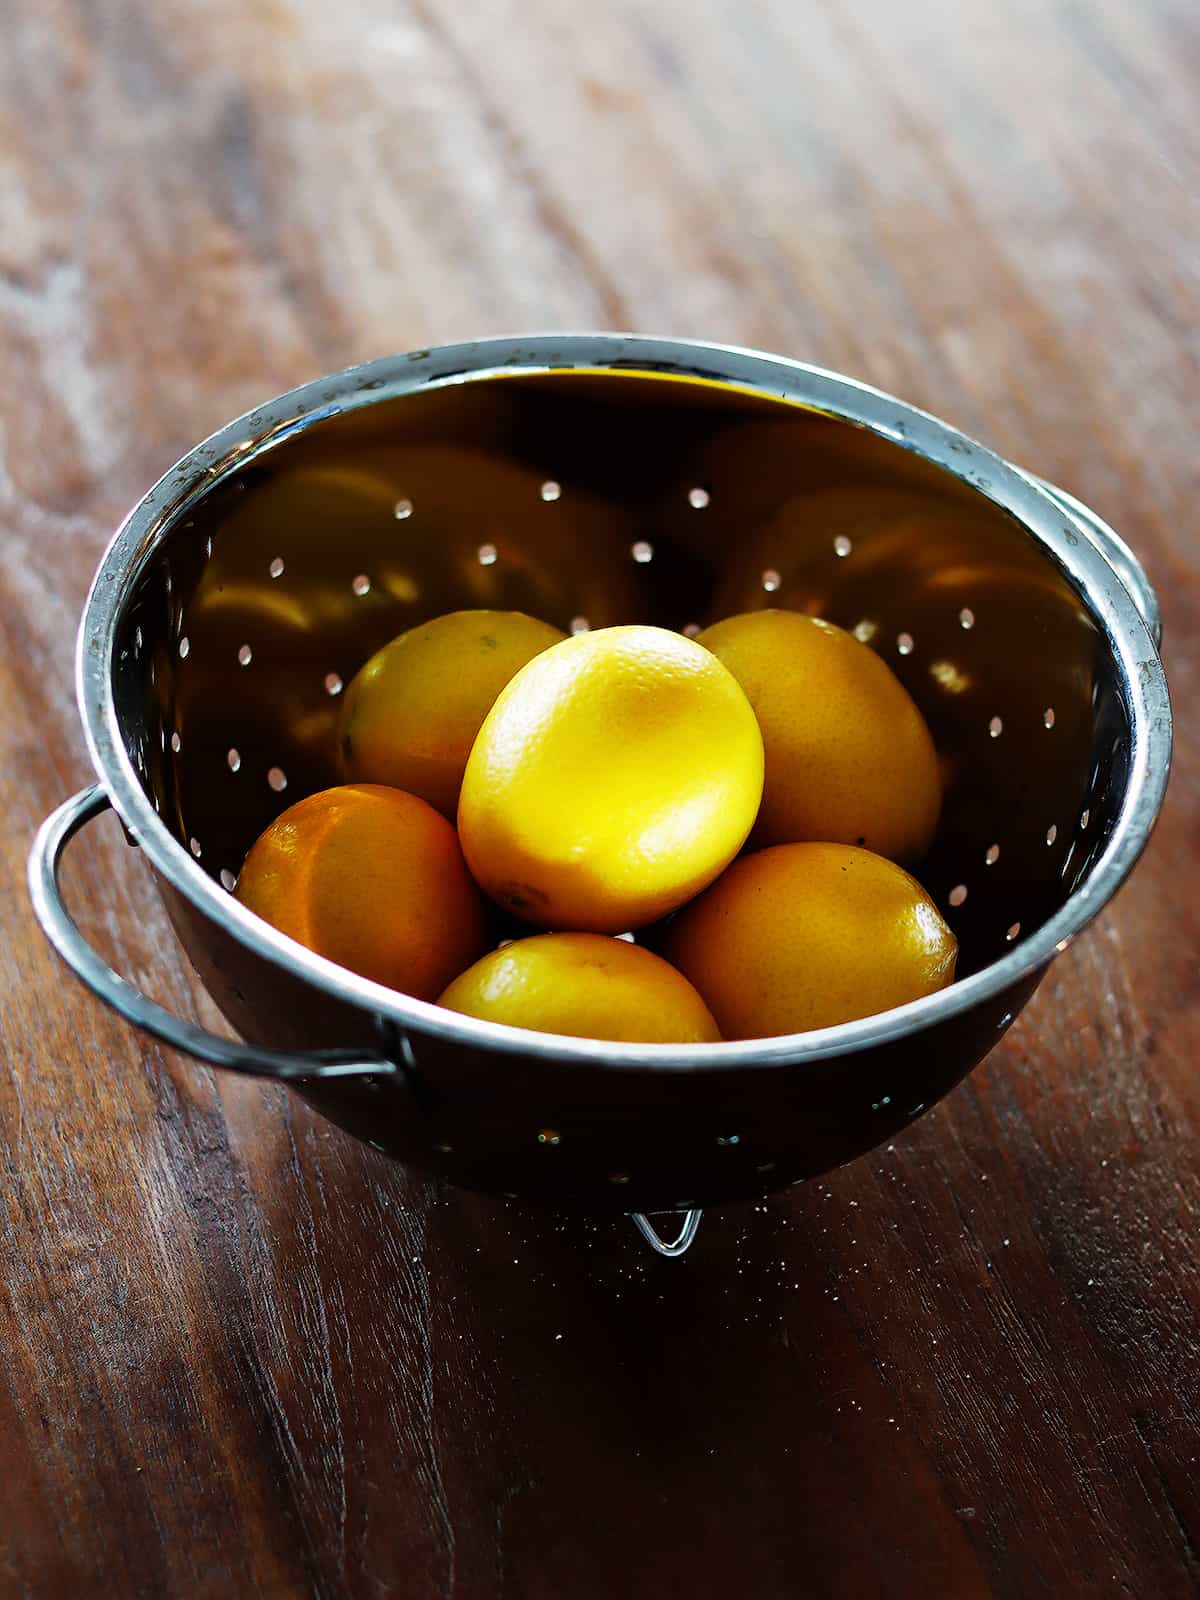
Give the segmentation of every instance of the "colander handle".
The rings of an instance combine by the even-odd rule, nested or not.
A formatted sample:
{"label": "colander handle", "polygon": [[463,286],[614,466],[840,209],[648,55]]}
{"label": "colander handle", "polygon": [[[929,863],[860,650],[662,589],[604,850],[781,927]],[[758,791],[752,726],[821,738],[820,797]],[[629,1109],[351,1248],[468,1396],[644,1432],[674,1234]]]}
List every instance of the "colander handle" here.
{"label": "colander handle", "polygon": [[1048,492],[1067,513],[1079,524],[1092,543],[1098,547],[1133,600],[1157,649],[1162,645],[1162,623],[1160,605],[1155,591],[1144,569],[1132,550],[1113,528],[1085,504],[1067,491],[1032,474],[1025,474]]}
{"label": "colander handle", "polygon": [[349,1050],[328,1050],[309,1053],[288,1053],[225,1039],[178,1017],[153,1002],[108,966],[82,935],[66,907],[59,883],[59,867],[64,850],[75,834],[112,804],[101,784],[75,794],[46,819],[37,833],[28,861],[28,884],[34,912],[44,933],[60,957],[97,996],[126,1019],[173,1048],[212,1065],[248,1075],[284,1080],[393,1074],[402,1070],[385,1058],[373,1059]]}

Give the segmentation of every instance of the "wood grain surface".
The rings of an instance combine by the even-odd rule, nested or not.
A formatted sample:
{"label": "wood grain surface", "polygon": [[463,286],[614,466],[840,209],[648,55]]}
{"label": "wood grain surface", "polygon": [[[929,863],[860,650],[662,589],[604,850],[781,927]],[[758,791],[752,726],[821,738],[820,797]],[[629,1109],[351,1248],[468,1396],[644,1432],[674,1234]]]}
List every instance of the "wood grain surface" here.
{"label": "wood grain surface", "polygon": [[[1200,454],[1196,441],[1200,329],[1200,9],[1187,0],[417,0],[4,0],[0,34],[0,1595],[41,1596],[712,1596],[1187,1597],[1200,1589],[1200,1078]],[[756,344],[849,371],[940,413],[1096,505],[1140,551],[1163,599],[1178,748],[1168,808],[1140,870],[981,1069],[895,1146],[764,1206],[711,1215],[683,1262],[653,1259],[629,1228],[533,1213],[431,1186],[336,1132],[280,1090],[222,1079],[139,1038],[66,977],[37,933],[22,890],[23,862],[36,822],[89,774],[72,698],[72,635],[90,575],[116,521],[173,458],[231,415],[293,383],[372,355],[481,333],[578,326],[627,328]],[[74,850],[68,876],[88,933],[133,980],[182,1014],[212,1019],[139,862],[110,818]]]}

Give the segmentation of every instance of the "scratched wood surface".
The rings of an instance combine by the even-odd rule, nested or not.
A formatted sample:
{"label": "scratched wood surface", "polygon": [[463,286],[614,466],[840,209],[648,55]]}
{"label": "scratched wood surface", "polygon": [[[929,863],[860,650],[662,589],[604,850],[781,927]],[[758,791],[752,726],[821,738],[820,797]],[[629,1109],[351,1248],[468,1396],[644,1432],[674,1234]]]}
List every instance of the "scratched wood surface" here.
{"label": "scratched wood surface", "polygon": [[[1195,446],[1200,314],[1200,9],[1187,0],[618,0],[339,0],[5,0],[0,37],[0,1595],[541,1597],[623,1595],[1192,1596],[1200,1583],[1200,1178],[1197,1174],[1200,910],[1200,453]],[[281,1091],[220,1079],[141,1040],[65,978],[34,929],[22,888],[23,857],[37,821],[88,775],[70,688],[73,629],[91,572],[117,518],[183,448],[253,402],[351,360],[487,331],[624,327],[757,344],[844,369],[935,410],[1093,502],[1139,549],[1162,596],[1179,738],[1169,806],[1142,868],[986,1064],[894,1147],[763,1207],[710,1216],[684,1262],[653,1260],[627,1228],[538,1215],[428,1185],[329,1128]],[[211,1018],[138,861],[109,820],[76,848],[68,876],[89,933],[137,983],[184,1014]]]}

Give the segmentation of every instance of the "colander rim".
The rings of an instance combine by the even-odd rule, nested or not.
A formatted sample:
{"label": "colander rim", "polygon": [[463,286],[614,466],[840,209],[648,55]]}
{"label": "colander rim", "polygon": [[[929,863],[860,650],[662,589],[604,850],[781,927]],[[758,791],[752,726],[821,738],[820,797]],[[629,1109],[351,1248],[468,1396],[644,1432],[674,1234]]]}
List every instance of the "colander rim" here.
{"label": "colander rim", "polygon": [[[76,694],[89,755],[116,811],[158,872],[195,907],[244,945],[304,981],[397,1027],[402,1038],[430,1034],[445,1044],[617,1069],[721,1070],[835,1058],[905,1038],[998,997],[1041,972],[1112,898],[1137,862],[1160,811],[1170,766],[1171,710],[1161,659],[1134,600],[1081,522],[1034,479],[941,419],[853,378],[829,369],[741,346],[633,334],[596,332],[494,337],[382,357],[305,383],[236,418],[193,447],[156,482],[120,524],[99,563],[82,612],[76,648]],[[113,665],[122,605],[159,539],[212,485],[298,432],[332,415],[428,388],[517,374],[544,375],[568,369],[702,380],[792,404],[873,433],[931,462],[1008,512],[1052,555],[1099,624],[1120,670],[1132,726],[1129,781],[1109,839],[1084,881],[1053,917],[997,960],[936,994],[860,1020],[803,1033],[714,1044],[640,1044],[593,1040],[507,1027],[460,1015],[361,978],[282,935],[236,901],[169,832],[144,791],[121,734],[113,689]]]}

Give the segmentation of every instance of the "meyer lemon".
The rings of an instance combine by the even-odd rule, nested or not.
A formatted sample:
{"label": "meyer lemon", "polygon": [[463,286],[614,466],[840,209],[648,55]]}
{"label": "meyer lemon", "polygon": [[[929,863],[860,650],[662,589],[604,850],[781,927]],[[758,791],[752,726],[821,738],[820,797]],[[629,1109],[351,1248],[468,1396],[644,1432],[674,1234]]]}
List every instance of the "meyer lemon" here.
{"label": "meyer lemon", "polygon": [[541,651],[566,637],[560,630],[518,611],[462,610],[436,617],[399,635],[370,658],[353,679],[347,691],[341,725],[343,763],[346,780],[390,785],[421,797],[453,821],[463,774],[474,739],[498,694],[520,668]]}
{"label": "meyer lemon", "polygon": [[766,763],[763,800],[753,840],[755,847],[803,841],[828,841],[858,844],[897,861],[917,862],[930,847],[941,807],[941,778],[935,746],[920,710],[884,661],[851,634],[823,620],[787,610],[766,610],[732,617],[707,628],[697,639],[723,662],[744,689],[762,729]]}
{"label": "meyer lemon", "polygon": [[941,989],[953,980],[958,943],[929,896],[909,874],[888,859],[853,846],[815,842],[772,847],[740,859],[711,889],[677,915],[668,932],[665,955],[698,988],[726,1039],[767,1037],[820,1028],[878,1013]]}
{"label": "meyer lemon", "polygon": [[269,825],[250,850],[236,885],[237,898],[275,927],[312,950],[365,977],[422,999],[431,999],[486,948],[491,928],[487,906],[467,871],[452,826],[420,798],[383,786],[348,785],[322,791],[296,803]]}
{"label": "meyer lemon", "polygon": [[553,933],[522,939],[486,955],[451,983],[439,999],[442,1005],[457,1012],[517,1027],[580,1037],[635,1042],[687,1043],[719,1041],[717,1025],[694,987],[667,962],[647,950],[619,939],[590,933]]}
{"label": "meyer lemon", "polygon": [[754,821],[762,791],[763,751],[758,725],[744,692],[714,654],[677,633],[634,624],[578,634],[537,655],[507,684],[484,722],[466,766],[458,813],[460,839],[470,869],[493,899],[526,920],[550,927],[615,933],[651,922],[691,898],[715,878],[739,850]]}

